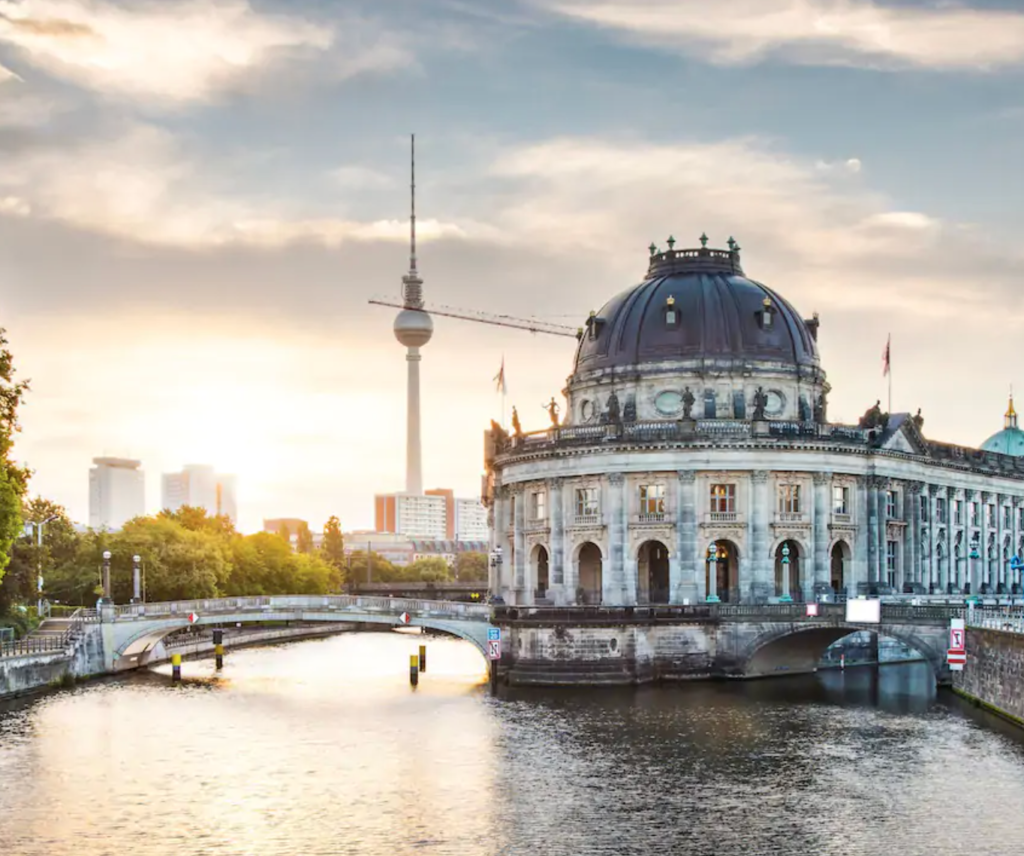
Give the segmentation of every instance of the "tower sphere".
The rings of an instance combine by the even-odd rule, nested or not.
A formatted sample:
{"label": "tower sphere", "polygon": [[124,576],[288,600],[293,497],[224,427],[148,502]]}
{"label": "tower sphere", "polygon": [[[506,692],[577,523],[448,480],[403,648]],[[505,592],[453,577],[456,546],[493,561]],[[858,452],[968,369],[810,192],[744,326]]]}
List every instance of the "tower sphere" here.
{"label": "tower sphere", "polygon": [[422,347],[430,341],[433,331],[433,323],[429,314],[423,310],[403,309],[397,316],[394,323],[394,331],[396,338],[404,347]]}

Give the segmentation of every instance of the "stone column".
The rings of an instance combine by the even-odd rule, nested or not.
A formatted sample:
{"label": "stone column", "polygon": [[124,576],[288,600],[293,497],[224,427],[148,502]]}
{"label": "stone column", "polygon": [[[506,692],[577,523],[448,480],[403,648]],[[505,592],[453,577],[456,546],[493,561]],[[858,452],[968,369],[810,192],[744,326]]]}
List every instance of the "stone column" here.
{"label": "stone column", "polygon": [[929,593],[933,590],[933,586],[938,585],[936,546],[938,542],[939,525],[937,511],[937,501],[938,487],[934,485],[927,485],[924,501],[928,501],[928,526],[926,534],[927,540],[926,554],[927,558],[927,579],[923,580]]}
{"label": "stone column", "polygon": [[625,567],[624,558],[626,549],[623,506],[625,505],[625,476],[621,473],[613,473],[608,476],[609,500],[606,521],[609,549],[609,566],[607,575],[603,578],[603,604],[617,606],[626,604],[625,581]]}
{"label": "stone column", "polygon": [[[1010,529],[1011,541],[1011,546],[1010,553],[1011,557],[1018,555],[1018,540],[1020,536],[1018,521],[1018,510],[1020,503],[1019,497],[1014,496],[1010,496],[1011,514],[1011,525]],[[1008,565],[1007,570],[1007,579],[1008,589],[1012,590],[1012,587],[1016,580],[1018,573],[1010,570]]]}
{"label": "stone column", "polygon": [[620,507],[622,538],[623,586],[623,597],[622,604],[627,605],[636,605],[638,588],[638,561],[633,551],[633,542],[630,536],[630,524],[632,512],[632,497],[631,493],[636,487],[625,477],[621,489],[622,493]]}
{"label": "stone column", "polygon": [[564,531],[564,522],[562,502],[561,479],[554,478],[547,481],[547,497],[550,533],[549,579],[550,595],[556,605],[565,604],[564,584],[565,580]]}
{"label": "stone column", "polygon": [[902,569],[902,581],[906,583],[919,583],[920,571],[919,544],[920,538],[920,498],[921,482],[912,481],[905,483],[904,496],[904,513],[907,517],[907,526],[905,527],[904,552],[906,563]]}
{"label": "stone column", "polygon": [[[879,582],[878,568],[879,532],[879,515],[878,501],[879,495],[877,478],[872,476],[866,480],[868,524],[867,581],[871,583]],[[881,512],[884,516],[884,506]]]}
{"label": "stone column", "polygon": [[989,544],[989,533],[988,506],[992,497],[991,493],[984,491],[979,494],[980,500],[979,513],[979,545],[978,549],[980,557],[976,562],[978,566],[979,585],[977,589],[972,588],[972,592],[980,592],[983,583],[990,591],[992,583],[990,571],[991,567]]}
{"label": "stone column", "polygon": [[[491,547],[492,553],[501,554],[505,553],[505,539],[504,535],[506,527],[505,512],[504,488],[496,484],[493,489],[493,496],[491,514]],[[501,577],[501,569],[496,563],[489,561],[488,576],[488,590],[490,594],[504,597],[503,584]]]}
{"label": "stone column", "polygon": [[[978,493],[972,489],[965,489],[964,494],[965,501],[964,503],[965,521],[963,547],[963,568],[962,581],[970,583],[970,591],[972,595],[978,594],[980,579],[978,564],[979,560],[970,558],[971,548],[975,531],[980,532],[980,527],[973,526],[973,505]],[[979,534],[979,555],[982,549],[981,539]]]}
{"label": "stone column", "polygon": [[571,532],[569,526],[574,516],[574,489],[566,479],[556,479],[560,484],[557,497],[555,501],[560,505],[562,521],[562,546],[561,551],[564,572],[563,581],[563,590],[564,602],[569,605],[574,605],[576,601],[576,589],[579,584],[578,566],[573,557],[573,546]]}
{"label": "stone column", "polygon": [[878,549],[876,554],[878,558],[877,579],[887,583],[888,579],[887,557],[888,525],[887,498],[889,483],[888,479],[883,478],[878,480],[877,487],[877,502],[879,522],[878,537]]}
{"label": "stone column", "polygon": [[995,556],[993,585],[997,589],[1000,584],[1004,584],[1004,578],[1005,558],[1003,549],[1004,527],[1004,510],[1003,505],[1005,498],[1002,494],[995,494]]}
{"label": "stone column", "polygon": [[869,520],[869,478],[863,476],[858,478],[853,489],[851,501],[854,505],[854,519],[856,527],[852,547],[852,567],[848,582],[847,595],[856,596],[859,591],[858,585],[868,581],[869,575],[871,544]]}
{"label": "stone column", "polygon": [[698,603],[702,595],[697,580],[702,579],[697,554],[696,476],[693,471],[678,471],[678,483],[677,522],[676,528],[679,563],[679,576],[676,602],[681,603],[687,598],[691,604]]}
{"label": "stone column", "polygon": [[751,558],[752,580],[749,593],[753,602],[767,603],[769,598],[774,595],[774,566],[770,563],[768,554],[769,548],[769,517],[771,507],[768,494],[768,483],[769,473],[765,471],[754,471],[751,475]]}
{"label": "stone column", "polygon": [[514,600],[516,604],[526,604],[530,602],[526,589],[526,579],[525,532],[524,528],[525,514],[525,493],[521,484],[511,485],[514,508],[513,522],[514,566]]}
{"label": "stone column", "polygon": [[829,535],[829,492],[833,473],[826,472],[813,474],[814,493],[812,527],[814,559],[813,584],[809,581],[805,587],[805,601],[813,601],[814,586],[829,586],[830,579],[828,549]]}

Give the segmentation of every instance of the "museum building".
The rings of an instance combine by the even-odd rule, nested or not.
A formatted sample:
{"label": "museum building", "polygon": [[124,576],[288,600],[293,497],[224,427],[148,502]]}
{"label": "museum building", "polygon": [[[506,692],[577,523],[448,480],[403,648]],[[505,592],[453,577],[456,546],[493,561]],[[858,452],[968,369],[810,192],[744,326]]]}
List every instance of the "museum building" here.
{"label": "museum building", "polygon": [[756,603],[898,593],[1019,594],[1024,536],[1024,441],[1011,398],[1003,429],[976,450],[926,439],[920,414],[884,414],[876,403],[855,426],[827,421],[828,385],[818,354],[819,318],[806,319],[776,291],[745,276],[735,241],[725,250],[709,249],[704,235],[697,249],[651,249],[645,280],[611,299],[582,329],[566,389],[567,413],[542,431],[507,433],[494,423],[485,436],[485,495],[492,536],[491,592],[509,604],[622,606],[711,602]]}

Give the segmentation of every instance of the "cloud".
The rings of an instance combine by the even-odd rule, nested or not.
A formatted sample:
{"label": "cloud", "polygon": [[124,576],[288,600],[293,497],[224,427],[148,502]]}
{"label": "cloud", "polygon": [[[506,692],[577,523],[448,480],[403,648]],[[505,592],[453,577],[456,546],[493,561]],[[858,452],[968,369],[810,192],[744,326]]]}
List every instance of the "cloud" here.
{"label": "cloud", "polygon": [[1,85],[9,81],[19,81],[22,79],[17,74],[4,66],[0,63],[0,85]]}
{"label": "cloud", "polygon": [[930,7],[886,6],[872,0],[714,0],[565,0],[531,0],[534,4],[561,15],[628,35],[632,38],[667,49],[695,52],[718,64],[745,64],[772,58],[799,64],[978,70],[1024,63],[1024,13],[973,9],[951,4]]}
{"label": "cloud", "polygon": [[248,0],[226,0],[214,4],[206,0],[135,0],[129,7],[102,0],[84,3],[67,0],[0,0],[0,42],[14,46],[25,63],[79,86],[135,98],[173,103],[208,100],[225,88],[243,83],[254,74],[299,58],[332,56],[333,71],[341,76],[397,67],[409,61],[393,42],[357,19],[346,19],[337,27],[287,15],[270,15],[255,10]]}

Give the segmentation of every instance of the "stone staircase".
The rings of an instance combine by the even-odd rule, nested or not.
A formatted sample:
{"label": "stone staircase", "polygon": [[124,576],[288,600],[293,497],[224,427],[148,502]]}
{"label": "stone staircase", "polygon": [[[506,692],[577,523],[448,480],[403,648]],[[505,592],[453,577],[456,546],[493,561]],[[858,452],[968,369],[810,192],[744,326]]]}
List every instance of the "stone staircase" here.
{"label": "stone staircase", "polygon": [[71,629],[74,623],[71,618],[47,618],[34,630],[28,636],[28,638],[53,639],[61,637]]}

